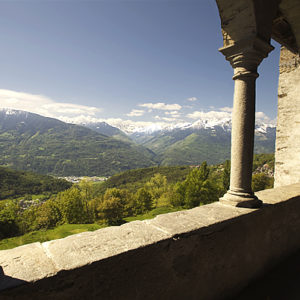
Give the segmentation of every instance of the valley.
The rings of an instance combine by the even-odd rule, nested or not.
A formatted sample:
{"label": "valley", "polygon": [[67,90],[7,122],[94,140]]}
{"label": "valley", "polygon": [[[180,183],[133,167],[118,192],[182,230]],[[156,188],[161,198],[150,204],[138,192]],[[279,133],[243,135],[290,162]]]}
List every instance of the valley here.
{"label": "valley", "polygon": [[[109,176],[126,170],[159,165],[167,166],[178,165],[197,165],[205,161],[211,164],[221,163],[230,157],[231,124],[229,120],[208,123],[197,121],[193,123],[186,123],[164,128],[139,128],[127,128],[124,123],[120,125],[124,132],[117,128],[104,122],[75,125],[23,111],[11,110],[0,110],[0,165],[19,170],[26,170],[44,174],[49,174],[57,176]],[[275,127],[270,124],[256,124],[255,137],[255,153],[273,153],[275,145]]]}
{"label": "valley", "polygon": [[[73,184],[62,179],[26,172],[15,171],[5,168],[0,168],[0,180],[5,184],[0,187],[0,195],[8,195],[0,200],[0,249],[6,249],[32,242],[49,240],[88,230],[94,230],[108,226],[121,224],[132,221],[152,218],[159,214],[187,209],[216,201],[228,188],[230,172],[228,160],[222,164],[209,166],[204,162],[198,166],[169,166],[151,167],[126,171],[112,176],[105,181],[100,182],[84,179],[77,183]],[[253,174],[253,190],[255,191],[273,187],[272,173],[274,169],[274,155],[259,154],[255,156]]]}
{"label": "valley", "polygon": [[[92,124],[70,124],[54,119],[27,112],[15,110],[0,110],[0,181],[0,249],[5,249],[26,243],[62,237],[87,230],[94,230],[107,226],[118,225],[131,221],[152,218],[159,214],[187,209],[217,201],[229,188],[230,165],[229,159],[230,153],[231,123],[227,121],[211,124],[200,122],[167,128],[137,128],[123,131],[104,122]],[[256,126],[255,143],[255,150],[258,154],[254,157],[252,186],[254,191],[273,187],[274,154],[263,154],[274,152],[275,128],[264,123]]]}

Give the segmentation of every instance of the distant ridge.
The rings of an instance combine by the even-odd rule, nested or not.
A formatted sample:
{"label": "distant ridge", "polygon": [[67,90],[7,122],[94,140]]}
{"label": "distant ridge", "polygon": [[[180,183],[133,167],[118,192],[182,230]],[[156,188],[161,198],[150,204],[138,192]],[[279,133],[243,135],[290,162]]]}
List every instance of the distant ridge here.
{"label": "distant ridge", "polygon": [[[211,164],[216,164],[230,158],[231,132],[231,118],[227,118],[221,119],[214,118],[206,119],[200,119],[192,123],[181,123],[169,125],[164,124],[160,125],[155,123],[150,126],[145,126],[130,124],[120,121],[114,125],[126,131],[128,138],[153,151],[156,155],[156,160],[162,165],[196,165],[205,160]],[[258,121],[255,128],[255,153],[274,153],[275,147],[275,141],[276,129],[274,124],[265,122]],[[86,126],[92,126],[87,123]]]}
{"label": "distant ridge", "polygon": [[[1,109],[0,114],[0,165],[7,166],[20,170],[31,170],[39,173],[63,176],[73,175],[78,176],[108,176],[126,170],[157,165],[196,165],[205,160],[210,164],[216,164],[230,158],[231,126],[231,120],[227,118],[222,120],[199,120],[193,123],[187,123],[161,127],[154,125],[150,128],[139,128],[134,129],[131,124],[131,133],[126,134],[119,129],[105,122],[91,123],[79,125],[68,124],[58,120],[23,111]],[[255,134],[255,153],[274,153],[276,128],[273,124],[261,123],[256,125]]]}
{"label": "distant ridge", "polygon": [[0,112],[0,165],[10,167],[19,170],[26,170],[33,171],[44,174],[51,174],[61,176],[73,175],[82,176],[88,175],[89,176],[95,175],[106,176],[130,169],[150,166],[156,164],[153,160],[154,154],[149,150],[141,146],[136,145],[131,142],[125,142],[96,132],[88,128],[77,125],[65,123],[56,119],[45,117],[32,113],[17,110],[7,109],[2,109]]}
{"label": "distant ridge", "polygon": [[[140,123],[129,122],[125,120],[115,120],[110,124],[104,122],[92,123],[94,122],[86,123],[82,123],[82,125],[95,129],[97,127],[103,128],[105,126],[109,126],[115,129],[114,130],[118,129],[129,136],[136,134],[152,134],[156,132],[171,132],[175,130],[200,129],[212,129],[216,127],[220,127],[227,131],[231,131],[231,126],[232,126],[230,117],[218,118],[207,118],[199,119],[193,122],[182,122],[167,124],[169,123],[153,123],[149,125],[149,122],[144,124]],[[256,132],[265,132],[267,128],[275,128],[274,122],[264,122],[260,120],[257,120],[255,128]]]}

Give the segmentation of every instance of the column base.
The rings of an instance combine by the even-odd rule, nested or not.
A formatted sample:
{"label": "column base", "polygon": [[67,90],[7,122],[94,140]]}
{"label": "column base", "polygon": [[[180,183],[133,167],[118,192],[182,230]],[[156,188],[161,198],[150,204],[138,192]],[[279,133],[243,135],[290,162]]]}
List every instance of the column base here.
{"label": "column base", "polygon": [[250,208],[258,208],[262,206],[262,201],[257,198],[252,192],[252,194],[248,193],[241,193],[233,192],[229,190],[223,197],[219,199],[220,202],[224,204],[233,206],[237,207]]}

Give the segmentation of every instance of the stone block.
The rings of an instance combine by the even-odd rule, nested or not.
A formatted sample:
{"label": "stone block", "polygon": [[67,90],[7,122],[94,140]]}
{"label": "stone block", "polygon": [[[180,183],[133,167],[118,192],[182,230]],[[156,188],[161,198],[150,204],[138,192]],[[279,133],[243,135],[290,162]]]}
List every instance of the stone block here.
{"label": "stone block", "polygon": [[22,246],[13,249],[0,251],[0,267],[2,268],[2,272],[0,274],[0,290],[10,287],[22,284],[26,282],[33,282],[46,277],[51,276],[55,274],[57,270],[54,266],[51,260],[46,254],[41,244],[39,243],[34,243]]}
{"label": "stone block", "polygon": [[46,249],[47,253],[54,263],[57,268],[61,270],[67,270],[77,268],[110,257],[138,248],[169,238],[171,235],[160,230],[141,221],[136,221],[117,227],[108,227],[92,232],[87,232],[67,237],[63,239],[55,240],[43,243],[43,247]]}

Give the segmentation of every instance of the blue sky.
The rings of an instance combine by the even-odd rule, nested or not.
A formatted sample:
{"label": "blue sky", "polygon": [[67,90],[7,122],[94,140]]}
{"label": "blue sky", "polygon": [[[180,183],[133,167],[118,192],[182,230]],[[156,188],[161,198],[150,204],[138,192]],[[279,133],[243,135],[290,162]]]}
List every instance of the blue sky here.
{"label": "blue sky", "polygon": [[[0,80],[0,107],[9,107],[23,109],[55,117],[78,120],[83,118],[112,120],[117,119],[145,122],[167,122],[194,121],[209,111],[228,113],[232,105],[233,91],[232,68],[218,50],[222,45],[220,22],[215,2],[210,0],[191,1],[187,0],[170,1],[154,0],[125,1],[120,0],[94,1],[1,1],[0,6],[1,65]],[[257,111],[263,112],[272,119],[276,118],[279,48],[276,43],[276,48],[262,64],[259,69],[260,76],[257,81]]]}

